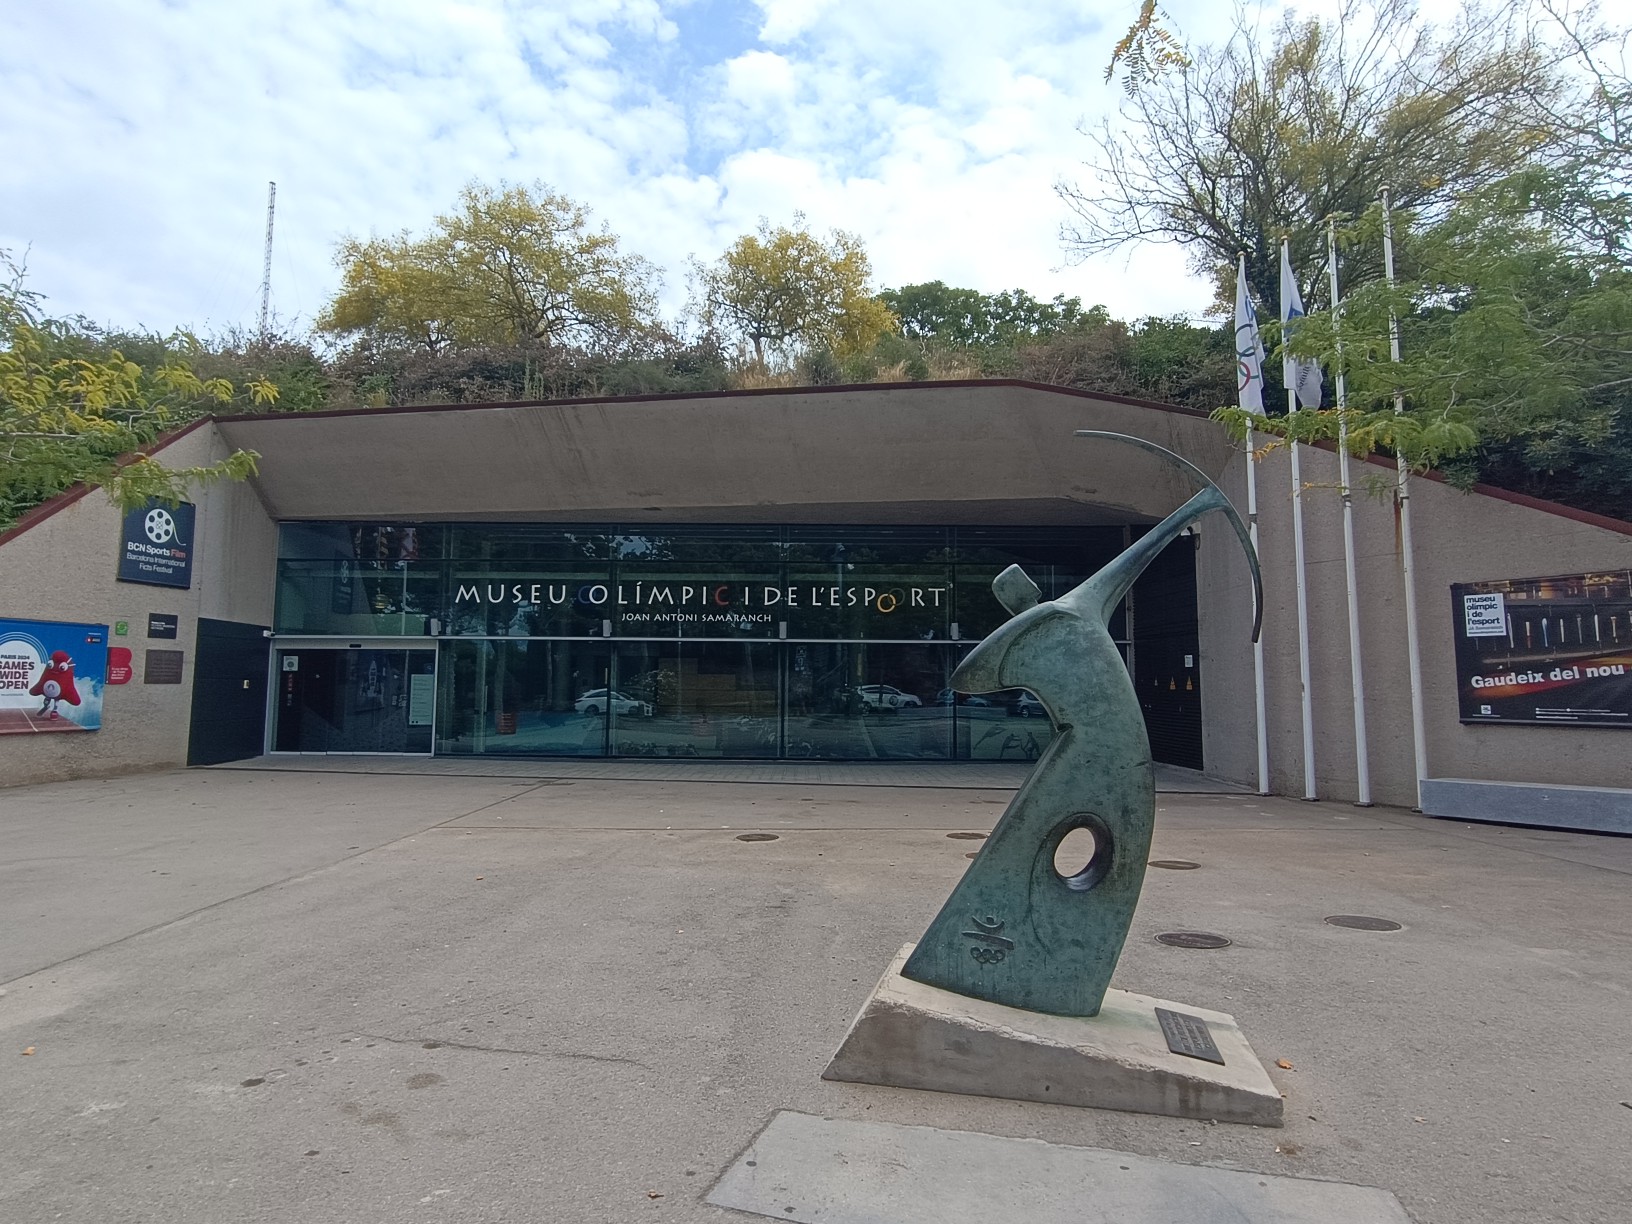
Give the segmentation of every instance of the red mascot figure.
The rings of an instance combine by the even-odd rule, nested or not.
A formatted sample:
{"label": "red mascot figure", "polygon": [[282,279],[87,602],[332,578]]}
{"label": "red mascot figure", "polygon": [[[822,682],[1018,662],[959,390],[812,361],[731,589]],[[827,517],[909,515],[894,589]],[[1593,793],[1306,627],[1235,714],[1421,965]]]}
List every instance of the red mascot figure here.
{"label": "red mascot figure", "polygon": [[56,706],[59,701],[65,701],[74,706],[80,705],[80,698],[75,686],[73,672],[74,664],[67,652],[59,650],[54,652],[38,682],[29,690],[30,694],[43,697],[43,703],[39,713],[54,720],[59,717]]}

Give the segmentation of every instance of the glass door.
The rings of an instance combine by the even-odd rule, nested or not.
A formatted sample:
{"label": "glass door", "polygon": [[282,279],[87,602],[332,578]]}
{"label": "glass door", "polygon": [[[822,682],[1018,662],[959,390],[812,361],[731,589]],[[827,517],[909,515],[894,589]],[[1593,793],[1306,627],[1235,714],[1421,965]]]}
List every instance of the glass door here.
{"label": "glass door", "polygon": [[277,696],[273,749],[280,752],[351,753],[430,753],[435,712],[435,651],[415,649],[376,649],[290,648],[277,651]]}
{"label": "glass door", "polygon": [[443,644],[442,689],[443,722],[437,729],[437,751],[444,754],[558,756],[605,756],[609,721],[623,700],[610,685],[611,646],[603,642],[567,639],[517,639],[457,639]]}

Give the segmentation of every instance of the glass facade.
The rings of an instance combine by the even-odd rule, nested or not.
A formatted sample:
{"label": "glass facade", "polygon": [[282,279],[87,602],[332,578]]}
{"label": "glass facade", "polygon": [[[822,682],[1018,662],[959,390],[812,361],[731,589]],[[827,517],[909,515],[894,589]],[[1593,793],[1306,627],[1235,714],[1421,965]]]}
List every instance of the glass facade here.
{"label": "glass facade", "polygon": [[[1127,545],[1125,528],[989,528],[290,523],[281,527],[275,630],[299,669],[283,674],[273,746],[288,751],[434,751],[441,754],[870,759],[1032,759],[1049,742],[1049,723],[1035,699],[1022,691],[965,697],[947,686],[952,669],[974,644],[1008,617],[991,593],[991,581],[1006,565],[1020,563],[1049,599],[1065,593]],[[433,674],[434,726],[407,722],[409,677]],[[371,663],[383,705],[354,710],[368,686]],[[1111,632],[1128,649],[1129,614],[1122,608]],[[424,649],[376,642],[385,637],[424,639]],[[401,727],[377,712],[402,709]],[[370,732],[368,715],[392,728]]]}

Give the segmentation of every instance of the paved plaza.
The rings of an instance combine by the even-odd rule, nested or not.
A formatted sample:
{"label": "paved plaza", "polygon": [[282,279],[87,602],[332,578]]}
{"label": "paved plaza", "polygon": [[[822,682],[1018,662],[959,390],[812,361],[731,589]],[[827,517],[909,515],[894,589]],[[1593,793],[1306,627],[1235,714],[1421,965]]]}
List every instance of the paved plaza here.
{"label": "paved plaza", "polygon": [[[1010,1152],[996,1140],[1034,1140],[1023,1198],[1095,1198],[1094,1169],[1132,1170],[1147,1200],[1189,1224],[1224,1219],[1207,1174],[1336,1182],[1394,1196],[1416,1224],[1623,1224],[1632,1194],[1632,839],[1436,821],[1401,810],[1164,789],[1152,859],[1197,862],[1197,870],[1151,869],[1115,985],[1235,1015],[1286,1098],[1287,1126],[1277,1130],[827,1082],[820,1073],[890,957],[925,929],[979,841],[947,835],[989,830],[1021,776],[816,775],[679,776],[625,762],[618,778],[533,762],[509,776],[347,771],[310,761],[306,767],[195,770],[0,790],[0,1221],[210,1222],[753,1221],[708,1198],[774,1118],[787,1133],[887,1137],[894,1156],[837,1185],[846,1202],[824,1217],[790,1201],[783,1219],[915,1220],[866,1212],[873,1182],[909,1181],[951,1151]],[[1233,941],[1221,951],[1168,947],[1156,934],[1213,931]],[[971,1132],[934,1157],[905,1127]],[[1355,930],[1323,921],[1341,914],[1388,918],[1401,930]],[[1000,1185],[1006,1156],[977,1174]],[[965,1218],[943,1193],[941,1219]]]}

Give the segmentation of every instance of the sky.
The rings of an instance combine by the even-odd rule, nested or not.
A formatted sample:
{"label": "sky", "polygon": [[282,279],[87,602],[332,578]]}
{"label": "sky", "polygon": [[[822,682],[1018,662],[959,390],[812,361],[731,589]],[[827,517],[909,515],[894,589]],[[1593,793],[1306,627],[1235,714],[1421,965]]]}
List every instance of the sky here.
{"label": "sky", "polygon": [[[760,221],[786,225],[800,212],[818,232],[840,227],[863,238],[880,287],[936,280],[989,292],[1013,288],[1104,304],[1118,318],[1202,314],[1214,296],[1173,246],[1144,246],[1073,263],[1059,240],[1068,213],[1053,184],[1086,181],[1084,126],[1116,112],[1121,90],[1101,79],[1113,47],[1138,10],[1137,0],[282,0],[242,5],[226,0],[0,0],[0,68],[8,95],[0,116],[0,247],[27,260],[29,286],[47,296],[47,310],[116,326],[215,333],[258,320],[268,181],[278,184],[270,301],[280,327],[303,332],[339,283],[332,252],[342,237],[424,230],[468,182],[543,182],[578,202],[664,272],[663,307],[672,317],[685,305],[689,258],[711,260]],[[1170,0],[1171,23],[1196,44],[1221,38],[1232,18],[1225,0]],[[1279,0],[1247,3],[1270,26],[1286,6]],[[1338,0],[1305,0],[1296,11],[1325,15]],[[1423,0],[1426,14],[1449,11],[1449,0]]]}

